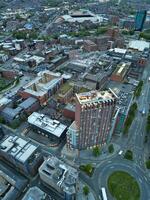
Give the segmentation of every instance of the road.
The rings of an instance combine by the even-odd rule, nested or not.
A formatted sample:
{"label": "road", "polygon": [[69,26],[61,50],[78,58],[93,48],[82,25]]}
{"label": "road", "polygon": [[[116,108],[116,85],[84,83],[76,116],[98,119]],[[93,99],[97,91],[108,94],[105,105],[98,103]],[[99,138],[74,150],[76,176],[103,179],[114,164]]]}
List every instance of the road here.
{"label": "road", "polygon": [[[129,149],[133,151],[133,161],[130,161],[125,159],[121,156],[117,154],[115,157],[109,158],[102,161],[97,165],[94,173],[91,179],[88,177],[83,173],[80,174],[80,178],[89,185],[89,186],[93,191],[95,195],[97,198],[95,199],[99,199],[100,190],[101,186],[107,188],[107,180],[110,174],[114,172],[115,171],[121,170],[126,171],[132,175],[137,181],[140,187],[141,193],[141,199],[139,200],[146,200],[150,199],[150,180],[148,172],[145,167],[144,158],[144,147],[145,129],[147,117],[148,112],[149,108],[150,91],[148,78],[150,75],[150,63],[145,69],[141,78],[144,82],[142,90],[141,95],[139,98],[134,100],[137,104],[138,105],[138,109],[134,120],[129,130],[127,141],[126,139],[125,142],[121,141],[121,149],[125,154],[125,151]],[[111,200],[112,198],[108,190],[106,189],[107,191],[108,199]],[[147,113],[143,115],[141,112],[144,108],[146,112]],[[121,140],[125,139],[124,138],[123,136]]]}
{"label": "road", "polygon": [[[122,158],[117,155],[116,157],[105,162],[98,167],[98,169],[96,169],[94,180],[99,175],[98,183],[94,185],[99,185],[99,187],[103,187],[107,188],[107,180],[109,176],[112,172],[121,170],[126,171],[132,175],[137,181],[140,187],[141,191],[141,200],[146,200],[150,199],[150,194],[149,190],[150,186],[150,182],[147,177],[147,175],[144,170],[143,170],[137,165],[134,163],[133,165],[132,161],[128,161]],[[107,190],[108,199],[112,199],[112,198]]]}
{"label": "road", "polygon": [[[143,89],[142,90],[141,95],[138,100],[136,100],[138,108],[137,114],[133,122],[129,131],[129,136],[128,141],[126,147],[126,149],[131,149],[133,150],[134,158],[135,162],[141,166],[143,169],[144,167],[144,155],[143,157],[144,146],[145,130],[146,123],[147,119],[147,116],[149,108],[149,101],[150,93],[148,77],[150,76],[150,63],[147,68],[144,71],[142,79],[144,83],[143,85]],[[144,108],[146,112],[146,113],[144,116],[141,112]]]}

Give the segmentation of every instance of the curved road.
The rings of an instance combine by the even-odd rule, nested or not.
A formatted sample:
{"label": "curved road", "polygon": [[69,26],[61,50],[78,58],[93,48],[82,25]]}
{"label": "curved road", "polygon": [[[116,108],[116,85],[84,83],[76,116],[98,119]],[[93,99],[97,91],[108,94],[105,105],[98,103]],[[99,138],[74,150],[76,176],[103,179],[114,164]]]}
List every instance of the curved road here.
{"label": "curved road", "polygon": [[[126,160],[118,156],[116,156],[115,160],[114,158],[100,164],[96,170],[95,175],[97,178],[99,173],[99,179],[98,181],[99,191],[101,187],[103,187],[107,188],[107,182],[109,175],[113,173],[115,171],[119,171],[119,170],[128,172],[131,175],[135,178],[138,183],[140,187],[141,195],[141,200],[146,200],[150,199],[150,192],[149,190],[150,186],[150,182],[147,177],[144,170],[142,170],[139,166],[135,164],[131,161]],[[107,190],[108,198],[108,199],[112,199],[112,198]]]}
{"label": "curved road", "polygon": [[[150,75],[150,62],[147,68],[146,67],[143,74],[142,79],[144,83],[142,91],[142,94],[137,101],[138,109],[137,113],[133,122],[130,128],[128,136],[128,140],[122,146],[121,144],[121,149],[124,152],[129,149],[133,151],[133,161],[130,161],[122,158],[122,156],[118,155],[105,159],[104,161],[96,162],[97,164],[95,171],[92,177],[90,178],[86,176],[86,175],[82,173],[80,174],[80,178],[86,182],[94,192],[97,199],[99,199],[100,189],[102,186],[107,188],[107,180],[110,174],[114,172],[115,171],[121,170],[126,171],[130,174],[136,179],[139,184],[141,192],[141,199],[139,200],[150,200],[150,180],[148,172],[145,168],[144,159],[144,146],[145,128],[147,116],[147,112],[144,116],[141,113],[141,111],[144,107],[148,112],[149,108],[150,90],[148,78]],[[107,193],[110,200],[112,199],[107,189]]]}

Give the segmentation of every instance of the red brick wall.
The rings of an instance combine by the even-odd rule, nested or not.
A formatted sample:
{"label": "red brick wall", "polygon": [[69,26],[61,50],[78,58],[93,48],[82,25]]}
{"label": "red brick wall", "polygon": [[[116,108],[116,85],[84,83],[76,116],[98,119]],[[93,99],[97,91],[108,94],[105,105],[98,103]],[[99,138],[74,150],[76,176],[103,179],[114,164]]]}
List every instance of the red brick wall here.
{"label": "red brick wall", "polygon": [[64,117],[74,120],[75,120],[75,112],[65,109],[64,108],[63,113]]}

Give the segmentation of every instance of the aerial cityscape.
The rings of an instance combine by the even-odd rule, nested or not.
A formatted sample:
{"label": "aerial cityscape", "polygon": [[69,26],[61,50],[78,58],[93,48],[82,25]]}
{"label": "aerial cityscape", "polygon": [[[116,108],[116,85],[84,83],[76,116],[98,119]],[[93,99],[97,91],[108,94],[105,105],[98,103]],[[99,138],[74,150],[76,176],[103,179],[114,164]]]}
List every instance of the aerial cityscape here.
{"label": "aerial cityscape", "polygon": [[0,200],[150,200],[150,0],[0,0]]}

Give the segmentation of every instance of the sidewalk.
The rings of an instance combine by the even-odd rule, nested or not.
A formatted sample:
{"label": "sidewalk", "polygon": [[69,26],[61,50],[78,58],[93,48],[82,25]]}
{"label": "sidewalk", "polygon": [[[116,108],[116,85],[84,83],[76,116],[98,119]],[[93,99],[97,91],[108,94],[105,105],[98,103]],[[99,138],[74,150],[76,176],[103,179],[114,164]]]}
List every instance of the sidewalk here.
{"label": "sidewalk", "polygon": [[120,146],[118,144],[112,143],[114,147],[114,151],[113,153],[109,153],[108,151],[108,147],[107,145],[103,147],[102,146],[101,152],[102,152],[100,156],[96,157],[93,156],[92,149],[86,150],[84,150],[80,151],[80,155],[77,150],[68,150],[65,146],[62,151],[62,158],[65,158],[63,159],[70,161],[73,165],[73,162],[80,163],[87,163],[91,162],[95,163],[96,166],[97,162],[113,157],[120,149]]}
{"label": "sidewalk", "polygon": [[83,187],[87,184],[82,184],[84,183],[80,181],[78,187],[78,192],[76,194],[76,200],[95,200],[94,194],[93,193],[89,187],[89,193],[86,197],[83,192]]}

